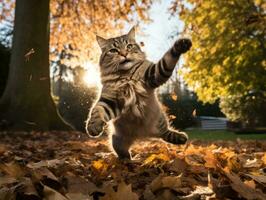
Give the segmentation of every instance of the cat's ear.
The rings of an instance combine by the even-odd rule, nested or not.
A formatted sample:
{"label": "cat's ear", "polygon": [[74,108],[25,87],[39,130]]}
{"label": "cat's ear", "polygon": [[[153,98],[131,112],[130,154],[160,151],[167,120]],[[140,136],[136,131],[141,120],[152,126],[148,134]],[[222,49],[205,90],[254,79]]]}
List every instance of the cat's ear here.
{"label": "cat's ear", "polygon": [[135,26],[133,26],[128,33],[129,34],[127,34],[130,39],[135,40]]}
{"label": "cat's ear", "polygon": [[96,34],[96,39],[101,49],[106,45],[107,41],[107,39],[105,39],[97,35]]}

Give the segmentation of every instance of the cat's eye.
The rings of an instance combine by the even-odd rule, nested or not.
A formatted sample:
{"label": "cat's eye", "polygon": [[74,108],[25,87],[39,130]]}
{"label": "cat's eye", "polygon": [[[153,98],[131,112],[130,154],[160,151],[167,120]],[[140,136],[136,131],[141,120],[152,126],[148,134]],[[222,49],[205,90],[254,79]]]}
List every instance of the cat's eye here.
{"label": "cat's eye", "polygon": [[127,46],[127,50],[128,48],[129,50],[133,48],[133,44],[128,44]]}
{"label": "cat's eye", "polygon": [[114,48],[113,48],[108,51],[111,53],[118,53],[118,50]]}

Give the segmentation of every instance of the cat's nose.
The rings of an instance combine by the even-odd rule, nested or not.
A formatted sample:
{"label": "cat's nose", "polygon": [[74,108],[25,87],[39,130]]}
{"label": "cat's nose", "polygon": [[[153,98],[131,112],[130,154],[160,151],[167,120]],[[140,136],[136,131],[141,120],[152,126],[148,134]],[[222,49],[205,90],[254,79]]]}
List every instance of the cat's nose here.
{"label": "cat's nose", "polygon": [[127,56],[128,52],[125,50],[121,50],[120,52],[120,56],[121,55],[125,57]]}

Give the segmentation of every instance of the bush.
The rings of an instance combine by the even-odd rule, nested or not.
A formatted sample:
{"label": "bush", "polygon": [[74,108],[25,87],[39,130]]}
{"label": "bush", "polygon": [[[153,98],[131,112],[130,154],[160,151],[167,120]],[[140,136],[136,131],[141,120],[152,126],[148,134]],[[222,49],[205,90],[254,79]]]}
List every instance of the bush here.
{"label": "bush", "polygon": [[222,110],[230,120],[237,122],[242,122],[245,126],[249,127],[262,126],[266,126],[266,94],[261,91],[257,92],[249,92],[251,93],[245,95],[239,94],[231,95],[225,98],[221,99],[220,106]]}

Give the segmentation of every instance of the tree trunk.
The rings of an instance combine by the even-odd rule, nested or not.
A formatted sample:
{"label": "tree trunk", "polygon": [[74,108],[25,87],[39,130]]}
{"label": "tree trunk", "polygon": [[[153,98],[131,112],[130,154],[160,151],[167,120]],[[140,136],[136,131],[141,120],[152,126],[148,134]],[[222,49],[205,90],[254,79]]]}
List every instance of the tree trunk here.
{"label": "tree trunk", "polygon": [[64,122],[58,114],[54,103],[51,97],[50,87],[49,66],[49,0],[16,0],[15,21],[13,41],[8,81],[3,95],[0,102],[0,121],[2,125],[6,125],[8,130],[69,130],[72,128]]}

